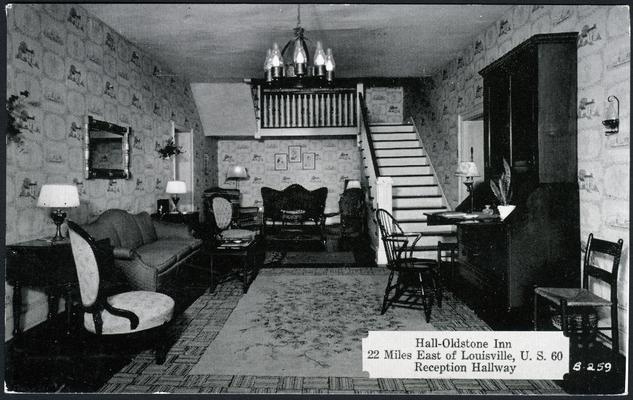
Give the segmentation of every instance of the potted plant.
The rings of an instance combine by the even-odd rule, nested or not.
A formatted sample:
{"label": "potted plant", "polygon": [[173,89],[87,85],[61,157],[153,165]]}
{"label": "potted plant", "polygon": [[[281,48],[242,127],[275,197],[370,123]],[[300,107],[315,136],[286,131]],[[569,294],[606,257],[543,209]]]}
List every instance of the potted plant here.
{"label": "potted plant", "polygon": [[509,204],[512,196],[511,185],[511,170],[509,165],[505,158],[503,160],[504,170],[497,182],[491,179],[490,182],[490,186],[492,191],[499,202],[498,209],[501,220],[503,220],[517,207]]}
{"label": "potted plant", "polygon": [[166,160],[171,158],[173,156],[183,153],[182,146],[176,146],[172,137],[161,147],[157,141],[156,146],[156,150],[159,154],[161,158]]}

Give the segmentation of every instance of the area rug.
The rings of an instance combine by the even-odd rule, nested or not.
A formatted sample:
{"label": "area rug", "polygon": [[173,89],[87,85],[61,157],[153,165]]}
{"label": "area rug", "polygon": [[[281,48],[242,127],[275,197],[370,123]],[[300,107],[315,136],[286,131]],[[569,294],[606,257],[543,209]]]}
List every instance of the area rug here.
{"label": "area rug", "polygon": [[[313,395],[336,394],[364,395],[369,394],[381,395],[412,394],[456,395],[519,394],[545,395],[564,394],[557,384],[549,380],[427,379],[355,378],[333,376],[327,377],[277,376],[272,374],[264,376],[238,374],[228,375],[194,374],[191,371],[218,335],[243,296],[240,280],[229,280],[218,285],[214,292],[207,292],[201,296],[182,313],[177,316],[174,324],[169,331],[169,336],[175,338],[164,364],[158,366],[150,349],[137,354],[130,363],[114,374],[98,391],[102,393],[157,393],[192,394],[199,393],[246,394],[309,394]],[[442,308],[433,307],[431,323],[437,330],[490,330],[486,323],[447,289],[444,293]],[[346,273],[346,268],[324,268],[319,271],[324,274],[335,274]],[[311,270],[283,268],[278,270],[299,275]],[[383,273],[381,268],[369,268],[368,271],[378,274]],[[334,310],[338,305],[333,300],[328,307]]]}
{"label": "area rug", "polygon": [[218,335],[191,371],[192,374],[232,375],[241,374],[258,376],[363,377],[368,375],[362,371],[361,354],[361,338],[366,337],[369,330],[436,330],[433,326],[425,322],[421,310],[394,308],[380,316],[381,303],[386,277],[385,273],[375,273],[369,269],[351,268],[346,273],[326,274],[320,269],[305,270],[303,274],[267,269],[262,270],[246,295],[242,298]]}
{"label": "area rug", "polygon": [[355,260],[353,252],[349,251],[268,251],[264,261],[264,266],[269,268],[290,266],[295,267],[349,267],[355,266]]}

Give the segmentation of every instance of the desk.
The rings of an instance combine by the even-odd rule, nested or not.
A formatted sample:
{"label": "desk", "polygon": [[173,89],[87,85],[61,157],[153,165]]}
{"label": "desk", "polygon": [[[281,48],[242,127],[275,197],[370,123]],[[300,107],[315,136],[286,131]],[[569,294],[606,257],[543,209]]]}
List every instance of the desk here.
{"label": "desk", "polygon": [[444,225],[475,224],[496,224],[500,222],[499,215],[491,215],[478,212],[470,213],[456,212],[451,211],[447,212],[426,213],[424,214],[427,218],[427,225]]}
{"label": "desk", "polygon": [[240,268],[243,276],[242,283],[243,293],[246,293],[254,278],[255,272],[259,269],[257,257],[263,250],[261,245],[262,241],[259,237],[255,237],[254,239],[240,243],[234,244],[219,244],[212,242],[204,243],[203,250],[210,258],[210,269],[212,292],[214,288],[213,272],[215,260],[218,256],[231,256],[240,258]]}
{"label": "desk", "polygon": [[6,279],[13,287],[13,336],[17,337],[21,332],[20,322],[22,303],[22,295],[21,290],[23,286],[43,289],[46,293],[49,308],[47,318],[49,322],[57,313],[60,294],[64,291],[66,302],[67,330],[66,334],[70,334],[72,307],[72,290],[78,283],[70,242],[68,239],[57,242],[50,242],[44,239],[37,239],[7,246]]}

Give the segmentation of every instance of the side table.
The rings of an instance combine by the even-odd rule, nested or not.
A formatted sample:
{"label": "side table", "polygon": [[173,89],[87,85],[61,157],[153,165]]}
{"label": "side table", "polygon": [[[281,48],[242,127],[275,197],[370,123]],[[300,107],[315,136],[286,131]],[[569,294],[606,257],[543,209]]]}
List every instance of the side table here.
{"label": "side table", "polygon": [[196,212],[178,212],[162,214],[155,213],[150,216],[156,220],[175,223],[179,223],[186,224],[191,226],[199,222],[199,212],[195,211]]}
{"label": "side table", "polygon": [[239,243],[218,243],[214,241],[209,241],[203,245],[203,251],[209,255],[210,261],[211,291],[214,290],[214,270],[216,258],[220,256],[233,256],[241,259],[240,266],[242,277],[242,283],[243,293],[247,292],[248,288],[254,279],[255,274],[259,268],[258,256],[262,250],[262,242],[261,238],[257,236],[255,238],[247,241],[243,241]]}
{"label": "side table", "polygon": [[57,314],[59,298],[63,291],[66,301],[66,307],[67,327],[66,334],[70,334],[72,310],[72,291],[78,284],[74,261],[70,241],[66,239],[62,241],[52,242],[45,239],[37,239],[18,243],[7,246],[6,263],[6,279],[13,287],[13,336],[17,338],[21,334],[20,318],[21,320],[22,295],[21,290],[23,286],[43,289],[47,295],[48,308],[47,320],[49,321]]}

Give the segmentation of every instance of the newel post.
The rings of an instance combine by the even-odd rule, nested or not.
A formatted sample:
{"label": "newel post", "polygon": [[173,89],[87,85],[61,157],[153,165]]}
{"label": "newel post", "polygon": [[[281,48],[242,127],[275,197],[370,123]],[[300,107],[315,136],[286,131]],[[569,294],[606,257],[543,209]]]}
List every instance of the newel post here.
{"label": "newel post", "polygon": [[[392,189],[393,181],[391,177],[378,177],[377,180],[377,193],[376,191],[377,203],[375,209],[383,209],[392,214]],[[376,263],[379,265],[387,265],[387,259],[386,254],[382,240],[380,230],[377,223],[376,227],[378,231],[378,242],[376,258]]]}

